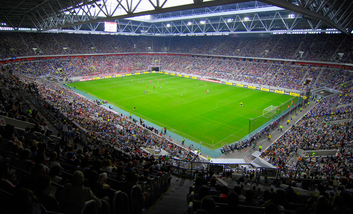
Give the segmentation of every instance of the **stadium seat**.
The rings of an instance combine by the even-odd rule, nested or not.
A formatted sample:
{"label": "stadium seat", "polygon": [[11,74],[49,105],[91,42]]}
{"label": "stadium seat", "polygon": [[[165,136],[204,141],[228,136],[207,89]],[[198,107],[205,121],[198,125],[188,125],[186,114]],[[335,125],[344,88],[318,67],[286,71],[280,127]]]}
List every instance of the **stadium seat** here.
{"label": "stadium seat", "polygon": [[127,194],[121,191],[116,191],[113,198],[112,209],[112,214],[130,214],[129,205],[129,200]]}
{"label": "stadium seat", "polygon": [[98,211],[96,203],[94,200],[90,200],[86,202],[85,203],[83,207],[82,206],[81,213],[79,214],[98,214]]}
{"label": "stadium seat", "polygon": [[134,185],[131,191],[130,201],[131,205],[131,214],[141,214],[142,212],[142,194],[141,190],[138,186]]}

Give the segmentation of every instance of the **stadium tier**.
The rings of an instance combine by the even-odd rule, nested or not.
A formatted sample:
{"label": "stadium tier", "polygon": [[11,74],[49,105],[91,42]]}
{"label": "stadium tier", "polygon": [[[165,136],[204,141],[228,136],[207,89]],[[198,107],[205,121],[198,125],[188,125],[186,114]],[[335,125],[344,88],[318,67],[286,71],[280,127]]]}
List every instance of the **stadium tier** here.
{"label": "stadium tier", "polygon": [[264,36],[256,34],[250,37],[246,35],[228,36],[196,36],[170,37],[132,36],[74,34],[25,33],[0,32],[0,40],[1,58],[24,56],[72,54],[118,53],[135,52],[155,52],[178,53],[231,56],[246,57],[254,57],[322,61],[353,63],[352,36],[340,34],[338,35],[322,34],[318,35],[305,34],[291,35],[285,34]]}
{"label": "stadium tier", "polygon": [[[0,209],[7,213],[24,213],[27,207],[19,206],[12,199],[22,200],[25,195],[38,203],[32,203],[34,209],[66,213],[81,213],[91,205],[101,213],[117,213],[121,210],[128,210],[127,214],[147,212],[169,188],[172,174],[183,177],[197,177],[188,195],[189,211],[200,208],[213,210],[207,213],[233,213],[234,209],[242,213],[272,213],[266,205],[273,204],[286,213],[293,213],[298,208],[306,207],[306,211],[313,213],[328,205],[328,200],[335,200],[326,213],[351,213],[352,206],[350,202],[353,185],[352,108],[353,79],[352,66],[353,48],[351,35],[274,35],[263,38],[239,36],[163,37],[124,36],[34,33],[0,33],[2,68],[0,78],[0,123],[1,196]],[[198,120],[208,120],[209,129],[203,135],[212,132],[216,122],[220,124],[216,131],[233,130],[233,138],[238,130],[220,119],[231,119],[223,108],[218,119],[206,115],[211,104],[219,108],[229,106],[240,115],[236,122],[245,122],[246,137],[218,145],[195,142],[185,138],[175,139],[170,137],[175,126],[163,126],[164,120],[148,115],[137,116],[141,108],[138,102],[144,102],[145,108],[166,118],[170,112],[183,125],[198,132]],[[170,100],[177,96],[175,100],[188,99],[185,112],[196,114],[203,108],[207,112],[194,123],[185,123],[176,112],[181,109],[181,101],[165,101],[162,110],[158,108],[163,100]],[[129,90],[129,93],[119,93],[116,105],[125,111],[112,111],[114,105],[96,94],[103,93],[108,97],[112,95],[114,90]],[[250,118],[249,113],[242,110],[247,108],[245,93],[236,89],[249,90],[248,95],[259,115]],[[306,200],[311,196],[315,199],[319,198],[316,204],[307,204]],[[164,93],[154,92],[154,88],[170,90]],[[207,208],[207,200],[218,208]],[[148,102],[154,102],[153,109],[148,109]],[[190,96],[187,91],[192,87],[194,95]],[[244,89],[244,85],[260,90]],[[211,136],[206,136],[208,141],[214,143]],[[205,106],[197,106],[202,100]],[[236,160],[235,155],[239,155],[241,160]],[[143,100],[140,96],[151,96]],[[218,90],[217,98],[213,90]]]}

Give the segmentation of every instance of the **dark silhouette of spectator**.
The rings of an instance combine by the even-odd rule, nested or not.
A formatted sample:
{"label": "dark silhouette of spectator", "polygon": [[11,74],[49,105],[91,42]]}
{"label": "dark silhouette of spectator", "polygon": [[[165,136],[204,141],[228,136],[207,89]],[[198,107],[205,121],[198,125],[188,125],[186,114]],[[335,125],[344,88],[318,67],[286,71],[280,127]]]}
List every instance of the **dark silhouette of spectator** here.
{"label": "dark silhouette of spectator", "polygon": [[38,200],[38,202],[42,204],[46,209],[46,210],[53,211],[57,211],[59,210],[58,203],[55,197],[46,193],[47,188],[51,186],[51,181],[49,175],[45,175],[38,178],[38,187],[36,191],[35,190],[35,194]]}
{"label": "dark silhouette of spectator", "polygon": [[215,202],[213,198],[209,196],[205,196],[202,200],[201,203],[201,207],[204,211],[205,209],[209,214],[213,214],[215,210],[216,204],[215,206]]}
{"label": "dark silhouette of spectator", "polygon": [[28,189],[24,188],[18,188],[12,197],[9,208],[9,213],[14,214],[44,214],[46,213],[43,207],[43,206],[38,203],[38,200],[32,191]]}
{"label": "dark silhouette of spectator", "polygon": [[80,209],[81,209],[85,202],[93,199],[96,203],[99,208],[102,206],[102,202],[94,194],[90,189],[89,187],[85,187],[83,186],[84,180],[84,175],[81,171],[76,171],[73,176],[71,180],[71,183],[66,184],[63,191],[60,196],[60,205],[61,211],[66,213],[69,214],[75,214],[79,213]]}
{"label": "dark silhouette of spectator", "polygon": [[8,192],[13,194],[16,188],[16,187],[9,179],[8,181],[9,175],[9,168],[7,164],[5,163],[0,163],[0,189],[2,189]]}

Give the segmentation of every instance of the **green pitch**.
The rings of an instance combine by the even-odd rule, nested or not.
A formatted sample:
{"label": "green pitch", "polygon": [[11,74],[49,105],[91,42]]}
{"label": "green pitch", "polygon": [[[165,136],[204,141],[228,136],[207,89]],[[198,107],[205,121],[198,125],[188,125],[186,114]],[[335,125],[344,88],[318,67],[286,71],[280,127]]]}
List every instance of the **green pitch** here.
{"label": "green pitch", "polygon": [[[99,99],[108,101],[111,104],[151,122],[177,134],[198,143],[202,141],[202,145],[206,146],[211,149],[215,149],[221,147],[222,145],[229,144],[241,139],[249,133],[249,118],[254,118],[262,115],[263,109],[271,105],[277,106],[290,100],[291,96],[272,93],[220,84],[161,74],[140,74],[142,75],[129,76],[122,78],[116,78],[72,83],[70,85]],[[244,107],[239,106],[241,101]]]}

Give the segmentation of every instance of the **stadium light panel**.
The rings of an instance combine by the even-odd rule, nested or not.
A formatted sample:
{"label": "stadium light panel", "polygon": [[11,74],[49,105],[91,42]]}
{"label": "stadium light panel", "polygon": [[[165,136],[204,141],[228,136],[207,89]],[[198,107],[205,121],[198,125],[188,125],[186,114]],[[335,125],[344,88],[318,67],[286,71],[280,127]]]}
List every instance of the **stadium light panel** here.
{"label": "stadium light panel", "polygon": [[244,21],[250,21],[250,18],[248,17],[244,17]]}
{"label": "stadium light panel", "polygon": [[205,24],[207,22],[205,20],[201,20],[200,23],[201,24]]}
{"label": "stadium light panel", "polygon": [[168,27],[171,27],[170,23],[168,23],[167,22],[166,27],[170,28]]}
{"label": "stadium light panel", "polygon": [[227,20],[228,23],[233,21],[235,19],[229,18]]}
{"label": "stadium light panel", "polygon": [[288,18],[292,19],[295,18],[295,14],[288,14]]}
{"label": "stadium light panel", "polygon": [[190,20],[187,24],[189,26],[193,24]]}

